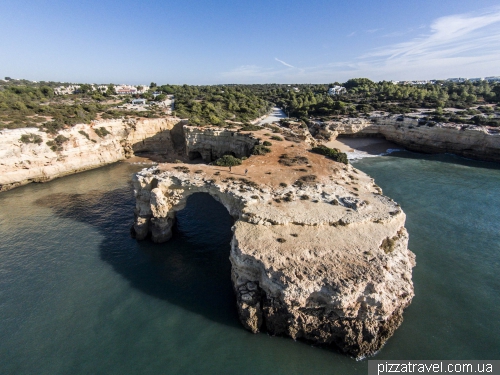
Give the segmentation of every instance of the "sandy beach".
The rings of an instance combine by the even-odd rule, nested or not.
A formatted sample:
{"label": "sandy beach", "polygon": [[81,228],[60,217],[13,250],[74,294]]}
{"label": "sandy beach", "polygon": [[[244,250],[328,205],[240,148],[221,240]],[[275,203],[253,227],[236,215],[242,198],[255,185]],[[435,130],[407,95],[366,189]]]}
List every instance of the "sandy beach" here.
{"label": "sandy beach", "polygon": [[340,149],[342,152],[346,152],[349,158],[357,158],[373,156],[377,156],[386,152],[392,149],[403,149],[399,146],[382,138],[345,138],[339,137],[324,144],[328,147]]}

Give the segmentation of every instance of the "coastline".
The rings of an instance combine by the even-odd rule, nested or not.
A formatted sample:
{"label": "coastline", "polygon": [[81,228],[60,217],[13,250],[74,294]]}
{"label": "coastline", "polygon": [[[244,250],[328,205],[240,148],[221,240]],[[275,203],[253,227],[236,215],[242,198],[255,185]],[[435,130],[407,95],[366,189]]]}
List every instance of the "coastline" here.
{"label": "coastline", "polygon": [[383,155],[394,150],[403,150],[402,147],[392,142],[386,140],[382,138],[364,137],[348,138],[350,137],[339,137],[334,140],[330,140],[324,144],[330,148],[336,148],[347,154],[349,160],[354,160],[369,157],[374,157]]}

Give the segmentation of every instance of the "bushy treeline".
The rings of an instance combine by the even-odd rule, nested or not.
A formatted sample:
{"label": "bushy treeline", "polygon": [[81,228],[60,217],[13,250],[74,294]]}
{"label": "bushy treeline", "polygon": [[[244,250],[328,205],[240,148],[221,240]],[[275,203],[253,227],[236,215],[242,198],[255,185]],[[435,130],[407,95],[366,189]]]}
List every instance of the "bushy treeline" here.
{"label": "bushy treeline", "polygon": [[70,126],[79,123],[87,123],[96,118],[97,113],[105,111],[107,107],[96,102],[84,103],[66,103],[49,100],[54,97],[54,93],[53,89],[47,86],[36,87],[22,86],[9,86],[0,91],[0,127],[9,128],[36,126],[43,128],[50,132],[55,132],[66,125]]}
{"label": "bushy treeline", "polygon": [[126,115],[137,116],[137,112],[127,111],[119,111],[112,108],[117,105],[104,104],[93,98],[85,92],[75,95],[58,96],[54,94],[53,83],[49,86],[44,83],[35,84],[29,81],[29,85],[18,84],[24,81],[15,81],[0,85],[0,129],[5,128],[38,127],[50,133],[55,133],[66,126],[70,126],[80,123],[89,123],[97,118],[98,113],[105,119],[122,117]]}
{"label": "bushy treeline", "polygon": [[290,116],[301,118],[313,116],[332,116],[345,115],[356,116],[374,111],[383,111],[395,114],[402,114],[409,113],[420,108],[440,109],[451,107],[466,110],[473,106],[480,104],[500,103],[500,84],[491,84],[485,81],[474,83],[469,82],[461,83],[453,83],[445,81],[423,85],[395,84],[386,81],[374,82],[366,78],[350,79],[343,84],[335,83],[345,87],[348,92],[332,96],[327,94],[330,85],[262,85],[261,94],[287,111]]}
{"label": "bushy treeline", "polygon": [[[342,116],[363,116],[375,111],[382,111],[394,114],[407,114],[421,108],[434,109],[427,120],[500,126],[500,122],[494,112],[500,112],[500,83],[477,82],[454,83],[441,81],[434,84],[418,85],[394,84],[386,81],[374,82],[365,78],[356,78],[343,83],[290,85],[284,84],[192,86],[184,85],[157,85],[152,82],[149,92],[140,95],[149,100],[162,101],[169,95],[175,95],[174,115],[189,119],[191,124],[224,126],[227,120],[247,123],[269,112],[273,104],[283,108],[289,116],[307,121],[310,117],[327,118]],[[0,83],[0,129],[36,126],[53,133],[64,127],[80,123],[88,123],[98,117],[106,119],[127,116],[157,117],[164,114],[153,106],[148,112],[138,113],[115,108],[119,102],[114,95],[114,87],[111,83],[105,93],[92,91],[90,85],[82,84],[78,95],[55,96],[53,88],[61,84],[53,82],[35,82],[19,80]],[[348,90],[340,95],[328,96],[328,89],[334,85],[343,85]],[[447,107],[459,108],[459,112],[446,112]],[[129,100],[129,97],[119,97],[120,101]]]}
{"label": "bushy treeline", "polygon": [[229,120],[239,122],[248,122],[268,113],[272,106],[270,102],[263,97],[260,97],[250,86],[242,85],[190,86],[186,85],[180,86],[163,85],[155,89],[166,94],[171,94],[175,95],[175,114],[180,117],[189,118],[191,124],[198,125],[224,125],[224,121]]}

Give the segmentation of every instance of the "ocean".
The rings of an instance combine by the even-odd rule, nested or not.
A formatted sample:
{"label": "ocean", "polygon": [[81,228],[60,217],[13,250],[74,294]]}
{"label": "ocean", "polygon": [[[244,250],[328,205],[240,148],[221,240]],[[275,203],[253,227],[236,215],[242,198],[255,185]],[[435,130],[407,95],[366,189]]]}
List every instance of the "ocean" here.
{"label": "ocean", "polygon": [[[33,184],[0,194],[0,374],[361,374],[367,374],[367,360],[358,361],[338,353],[332,348],[323,348],[285,338],[247,332],[239,323],[231,284],[229,256],[232,219],[222,205],[206,194],[194,194],[179,215],[173,239],[163,245],[146,241],[137,242],[130,237],[134,203],[131,174],[143,167],[126,163],[112,165],[55,180],[44,184]],[[353,164],[373,177],[384,193],[400,203],[407,216],[406,226],[410,235],[409,247],[416,255],[417,265],[412,272],[416,296],[404,315],[404,323],[374,359],[499,359],[500,335],[500,164],[468,160],[450,155],[425,155],[406,152],[396,152],[389,155],[358,160]]]}

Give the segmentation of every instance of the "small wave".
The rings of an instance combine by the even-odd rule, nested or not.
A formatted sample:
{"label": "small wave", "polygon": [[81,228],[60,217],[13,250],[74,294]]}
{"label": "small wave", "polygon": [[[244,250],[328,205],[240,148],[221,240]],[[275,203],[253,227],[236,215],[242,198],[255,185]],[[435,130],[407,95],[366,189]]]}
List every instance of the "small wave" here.
{"label": "small wave", "polygon": [[376,157],[380,155],[369,154],[365,152],[361,151],[355,151],[353,152],[346,152],[348,160],[352,160],[352,161],[370,157]]}
{"label": "small wave", "polygon": [[380,154],[380,156],[385,156],[395,152],[401,152],[406,150],[403,149],[387,149],[386,152]]}
{"label": "small wave", "polygon": [[403,149],[388,149],[384,152],[379,154],[372,154],[362,151],[356,150],[352,152],[346,152],[348,159],[349,160],[353,161],[358,160],[365,158],[384,156],[390,155],[392,153],[406,151]]}

